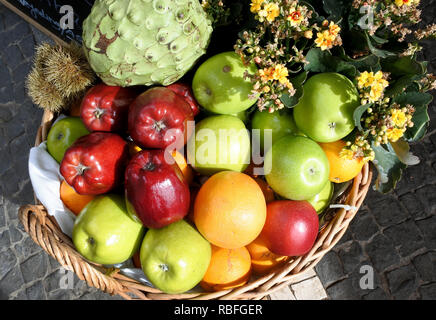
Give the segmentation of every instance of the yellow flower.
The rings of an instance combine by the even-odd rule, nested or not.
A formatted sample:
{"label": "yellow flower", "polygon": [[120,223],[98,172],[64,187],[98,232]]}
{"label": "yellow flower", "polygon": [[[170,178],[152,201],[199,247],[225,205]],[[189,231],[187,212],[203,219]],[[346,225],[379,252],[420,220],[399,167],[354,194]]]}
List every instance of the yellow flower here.
{"label": "yellow flower", "polygon": [[340,152],[340,157],[345,159],[352,160],[354,157],[354,151],[350,150],[352,149],[343,148]]}
{"label": "yellow flower", "polygon": [[415,1],[413,0],[395,0],[395,4],[399,7],[404,5],[408,5],[408,6],[412,4]]}
{"label": "yellow flower", "polygon": [[360,89],[368,86],[368,82],[369,74],[367,71],[363,71],[357,78],[358,82],[358,86]]}
{"label": "yellow flower", "polygon": [[341,30],[341,28],[332,21],[331,20],[329,27],[329,31],[332,36],[336,37],[339,33]]}
{"label": "yellow flower", "polygon": [[288,74],[288,69],[284,66],[280,64],[277,64],[274,69],[273,76],[274,80],[278,80],[281,84],[284,84],[288,82],[288,78],[287,80]]}
{"label": "yellow flower", "polygon": [[274,79],[274,75],[273,77],[274,72],[274,68],[270,67],[271,68],[264,68],[260,70],[259,69],[259,74],[261,78],[262,81],[265,82],[269,81]]}
{"label": "yellow flower", "polygon": [[406,125],[407,118],[406,114],[399,109],[392,109],[391,112],[391,119],[394,124],[398,127],[404,127],[405,123]]}
{"label": "yellow flower", "polygon": [[263,0],[252,0],[250,6],[250,10],[252,13],[256,13],[260,11],[263,3],[265,1]]}
{"label": "yellow flower", "polygon": [[279,6],[275,3],[269,3],[265,5],[263,10],[259,11],[259,16],[264,17],[270,22],[272,22],[276,19],[275,18],[279,16],[280,11]]}
{"label": "yellow flower", "polygon": [[393,142],[397,141],[398,139],[402,137],[405,131],[405,129],[391,128],[389,128],[386,133],[389,140]]}
{"label": "yellow flower", "polygon": [[291,26],[295,27],[301,24],[301,23],[304,19],[299,10],[297,10],[294,8],[295,9],[291,9],[291,11],[287,18],[287,19],[291,24]]}
{"label": "yellow flower", "polygon": [[321,48],[321,50],[331,49],[333,40],[328,30],[325,30],[325,31],[317,33],[317,38],[315,41],[316,45]]}

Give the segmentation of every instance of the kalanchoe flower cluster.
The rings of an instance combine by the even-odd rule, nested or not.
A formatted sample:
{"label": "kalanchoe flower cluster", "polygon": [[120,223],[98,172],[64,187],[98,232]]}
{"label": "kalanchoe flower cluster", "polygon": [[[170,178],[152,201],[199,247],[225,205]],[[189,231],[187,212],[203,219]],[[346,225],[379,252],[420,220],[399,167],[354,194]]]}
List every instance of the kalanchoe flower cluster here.
{"label": "kalanchoe flower cluster", "polygon": [[371,71],[372,72],[363,71],[357,78],[357,82],[358,80],[357,86],[360,92],[361,102],[363,104],[365,104],[378,101],[383,98],[385,88],[390,84],[386,79],[388,75],[380,71],[375,73]]}
{"label": "kalanchoe flower cluster", "polygon": [[330,49],[334,46],[338,46],[342,45],[342,40],[340,36],[340,27],[332,21],[330,23],[326,20],[322,23],[322,27],[317,33],[317,37],[315,41],[316,46],[321,48],[321,50],[325,50]]}
{"label": "kalanchoe flower cluster", "polygon": [[374,35],[377,31],[390,32],[397,37],[397,40],[401,42],[404,41],[407,35],[412,34],[412,30],[407,26],[421,22],[421,10],[418,10],[419,0],[354,0],[352,5],[355,10],[360,10],[363,6],[370,6],[374,18],[371,25],[365,26],[369,34]]}
{"label": "kalanchoe flower cluster", "polygon": [[369,108],[365,114],[361,119],[361,124],[364,132],[359,132],[356,136],[354,143],[348,141],[340,155],[348,158],[363,157],[366,161],[374,159],[374,153],[370,145],[369,141],[373,141],[375,146],[391,142],[395,142],[402,137],[408,128],[413,127],[412,116],[416,109],[411,105],[407,105],[403,107],[395,103],[391,103],[389,98],[385,98],[381,101],[379,101]]}
{"label": "kalanchoe flower cluster", "polygon": [[255,75],[245,75],[252,81],[254,88],[252,95],[258,97],[257,105],[260,110],[268,109],[270,113],[285,107],[280,98],[284,93],[292,97],[296,91],[292,83],[292,74],[299,71],[307,63],[305,55],[311,47],[320,47],[323,51],[342,44],[342,40],[340,36],[340,27],[332,21],[324,21],[320,27],[312,20],[313,13],[308,6],[297,0],[251,0],[250,10],[259,22],[255,30],[244,31],[241,38],[235,45],[235,50],[246,64],[254,62],[259,70]]}

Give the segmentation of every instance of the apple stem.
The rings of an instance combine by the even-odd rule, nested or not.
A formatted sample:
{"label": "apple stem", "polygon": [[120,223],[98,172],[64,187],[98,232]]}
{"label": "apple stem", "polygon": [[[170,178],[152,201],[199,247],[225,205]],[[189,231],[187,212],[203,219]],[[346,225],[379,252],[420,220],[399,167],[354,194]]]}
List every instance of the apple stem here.
{"label": "apple stem", "polygon": [[166,128],[166,127],[165,123],[161,120],[159,121],[155,121],[153,125],[153,127],[155,130],[159,132],[160,131]]}
{"label": "apple stem", "polygon": [[100,119],[100,117],[104,114],[104,110],[99,108],[96,108],[94,112],[95,117],[98,119]]}
{"label": "apple stem", "polygon": [[164,264],[160,264],[159,266],[164,272],[168,272],[169,270],[168,265]]}
{"label": "apple stem", "polygon": [[79,163],[77,167],[76,168],[77,174],[79,175],[83,175],[83,174],[88,168],[89,167],[82,165],[84,164]]}

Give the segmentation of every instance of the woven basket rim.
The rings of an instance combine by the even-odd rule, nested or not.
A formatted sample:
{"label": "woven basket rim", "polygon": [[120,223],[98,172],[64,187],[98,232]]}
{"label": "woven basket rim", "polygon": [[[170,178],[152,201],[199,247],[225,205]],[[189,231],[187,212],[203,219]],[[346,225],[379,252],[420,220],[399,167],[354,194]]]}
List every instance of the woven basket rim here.
{"label": "woven basket rim", "polygon": [[[334,209],[332,219],[324,224],[320,231],[313,247],[307,254],[297,257],[292,257],[283,265],[263,276],[252,279],[244,286],[216,292],[202,292],[175,294],[168,294],[121,274],[119,269],[109,269],[85,260],[75,249],[71,239],[62,232],[54,217],[50,216],[35,196],[35,203],[22,206],[19,210],[19,218],[25,230],[37,244],[60,263],[65,269],[73,271],[80,279],[86,281],[88,284],[112,295],[117,294],[126,299],[157,300],[180,299],[220,299],[224,300],[235,299],[261,299],[279,289],[290,284],[298,277],[312,269],[333,246],[341,239],[365,198],[371,183],[372,169],[369,163],[365,163],[359,175],[353,179],[352,183],[342,197],[342,202],[351,207]],[[35,147],[45,140],[56,115],[45,109],[35,140]]]}

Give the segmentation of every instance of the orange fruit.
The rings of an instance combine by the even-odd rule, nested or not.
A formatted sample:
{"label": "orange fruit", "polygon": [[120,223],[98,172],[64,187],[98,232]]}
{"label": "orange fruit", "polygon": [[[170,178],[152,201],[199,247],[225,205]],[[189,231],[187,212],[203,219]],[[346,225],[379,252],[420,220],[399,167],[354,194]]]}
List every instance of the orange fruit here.
{"label": "orange fruit", "polygon": [[[183,174],[185,181],[189,184],[191,184],[193,180],[194,175],[191,166],[187,163],[186,159],[179,151],[175,150],[171,153],[175,161],[181,170]],[[142,149],[134,143],[129,141],[128,146],[130,155],[132,156],[137,153],[141,151]]]}
{"label": "orange fruit", "polygon": [[202,235],[210,242],[215,245],[223,248],[232,249],[243,247],[253,241],[260,233],[265,223],[266,217],[266,203],[265,198],[261,189],[254,179],[243,173],[231,171],[222,171],[211,176],[201,187],[195,200],[194,209],[194,221],[197,228]]}
{"label": "orange fruit", "polygon": [[77,193],[74,188],[69,185],[64,179],[60,185],[60,198],[66,207],[71,211],[77,216],[81,211],[89,202],[96,197],[92,195],[82,195]]}
{"label": "orange fruit", "polygon": [[364,162],[361,157],[349,160],[340,156],[340,152],[346,144],[346,142],[342,140],[337,141],[328,143],[318,143],[324,151],[328,159],[330,166],[330,171],[329,180],[335,183],[339,183],[351,180],[359,174],[362,169]]}
{"label": "orange fruit", "polygon": [[267,203],[268,203],[275,200],[275,197],[274,192],[272,189],[264,179],[258,177],[254,178],[254,179],[261,189],[264,195],[266,202]]}
{"label": "orange fruit", "polygon": [[251,273],[251,259],[248,250],[244,247],[233,249],[226,249],[217,247],[212,245],[212,253],[209,266],[200,284],[203,289],[207,291],[218,291],[238,287],[246,284],[250,277]]}
{"label": "orange fruit", "polygon": [[172,153],[172,155],[182,172],[186,182],[191,185],[194,176],[192,168],[187,162],[185,157],[179,152],[179,151],[175,150]]}
{"label": "orange fruit", "polygon": [[250,254],[251,258],[252,270],[254,274],[260,275],[264,275],[270,272],[276,267],[283,265],[287,261],[289,260],[290,256],[284,256],[278,255],[273,253],[267,248],[265,239],[261,235],[248,245],[246,247]]}

